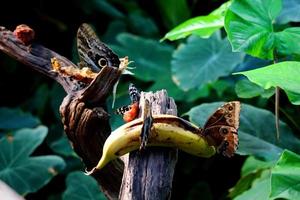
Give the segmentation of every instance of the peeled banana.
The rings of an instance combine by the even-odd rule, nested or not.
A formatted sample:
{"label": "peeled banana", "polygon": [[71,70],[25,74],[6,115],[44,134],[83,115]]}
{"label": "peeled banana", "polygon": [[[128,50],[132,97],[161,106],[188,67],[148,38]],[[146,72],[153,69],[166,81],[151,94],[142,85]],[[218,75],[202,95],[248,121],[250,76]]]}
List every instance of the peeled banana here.
{"label": "peeled banana", "polygon": [[[153,124],[151,128],[151,132],[148,139],[147,146],[151,146],[174,147],[193,155],[201,157],[210,157],[216,153],[216,149],[215,146],[210,146],[207,141],[201,133],[202,129],[183,119],[176,116],[170,115],[153,115]],[[109,162],[114,159],[134,150],[139,149],[141,142],[140,140],[141,130],[144,122],[142,118],[139,118],[132,121],[121,126],[113,132],[107,139],[103,147],[103,153],[101,158],[96,167],[91,171],[87,173],[89,174],[93,173],[96,170],[100,170]]]}

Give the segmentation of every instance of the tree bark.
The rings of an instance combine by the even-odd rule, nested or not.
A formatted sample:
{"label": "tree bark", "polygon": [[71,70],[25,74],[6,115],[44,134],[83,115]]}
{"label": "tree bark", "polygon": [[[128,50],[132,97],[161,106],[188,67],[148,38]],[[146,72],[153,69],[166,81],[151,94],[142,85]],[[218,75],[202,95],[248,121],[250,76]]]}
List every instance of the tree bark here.
{"label": "tree bark", "polygon": [[[97,75],[95,79],[84,88],[80,90],[75,90],[76,87],[75,80],[52,71],[51,58],[55,58],[60,61],[61,67],[71,66],[72,67],[78,67],[66,58],[38,44],[25,45],[10,31],[3,27],[0,27],[0,50],[33,69],[38,71],[60,83],[68,94],[61,105],[60,110],[65,131],[75,151],[82,159],[88,170],[96,166],[102,154],[102,150],[104,142],[111,132],[111,128],[109,122],[109,115],[106,111],[106,99],[111,91],[113,86],[118,80],[121,74],[120,70],[110,67],[103,68]],[[121,183],[123,168],[123,163],[119,160],[110,163],[109,166],[94,175],[95,178],[98,182],[108,199],[117,199]]]}
{"label": "tree bark", "polygon": [[[146,150],[131,152],[125,163],[125,165],[119,199],[124,200],[132,199],[133,200],[159,200],[170,199],[171,195],[172,183],[175,167],[177,160],[177,155],[178,151],[175,149],[156,147],[146,147]],[[146,98],[149,101],[152,109],[152,114],[166,114],[177,115],[177,108],[173,99],[168,96],[166,90],[162,90],[154,93],[150,92],[146,93],[142,92],[140,102],[140,111],[143,110],[143,106]],[[139,113],[140,117],[143,113]]]}

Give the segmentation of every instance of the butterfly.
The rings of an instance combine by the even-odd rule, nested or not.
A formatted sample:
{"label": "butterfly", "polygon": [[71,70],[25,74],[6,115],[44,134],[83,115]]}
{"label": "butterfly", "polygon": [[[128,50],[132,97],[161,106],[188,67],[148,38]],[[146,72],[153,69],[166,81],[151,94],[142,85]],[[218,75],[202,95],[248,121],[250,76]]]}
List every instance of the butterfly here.
{"label": "butterfly", "polygon": [[216,110],[208,119],[203,128],[201,132],[208,140],[209,144],[213,145],[217,147],[217,152],[225,156],[229,157],[233,156],[238,147],[238,135],[239,121],[240,107],[240,102],[236,101],[225,103],[225,104]]}
{"label": "butterfly", "polygon": [[139,107],[140,93],[138,90],[134,85],[135,84],[130,83],[129,86],[129,90],[128,88],[129,95],[131,102],[131,104],[129,105],[123,106],[117,109],[115,113],[123,116],[123,120],[126,122],[129,122],[133,120],[138,116],[139,112]]}
{"label": "butterfly", "polygon": [[77,34],[77,46],[78,52],[80,59],[79,67],[88,67],[94,72],[99,72],[102,68],[107,66],[111,67],[115,67],[118,68],[120,64],[120,60],[118,56],[108,47],[102,42],[99,39],[96,34],[93,30],[89,25],[84,23],[79,28]]}

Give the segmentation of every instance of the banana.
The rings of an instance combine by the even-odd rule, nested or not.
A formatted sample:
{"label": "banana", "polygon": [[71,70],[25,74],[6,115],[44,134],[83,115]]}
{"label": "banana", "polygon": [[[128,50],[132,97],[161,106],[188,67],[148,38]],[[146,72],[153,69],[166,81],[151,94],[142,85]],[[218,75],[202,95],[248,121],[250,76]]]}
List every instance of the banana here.
{"label": "banana", "polygon": [[[179,117],[171,115],[153,115],[153,124],[151,128],[151,132],[148,139],[147,146],[151,146],[174,147],[193,155],[201,157],[212,157],[216,152],[215,146],[210,146],[205,137],[201,133],[202,129],[191,123]],[[102,169],[107,163],[127,153],[140,148],[141,143],[140,139],[141,131],[144,122],[142,118],[138,118],[117,128],[107,139],[103,147],[103,153],[101,158],[96,167],[86,174],[91,174],[98,170]]]}

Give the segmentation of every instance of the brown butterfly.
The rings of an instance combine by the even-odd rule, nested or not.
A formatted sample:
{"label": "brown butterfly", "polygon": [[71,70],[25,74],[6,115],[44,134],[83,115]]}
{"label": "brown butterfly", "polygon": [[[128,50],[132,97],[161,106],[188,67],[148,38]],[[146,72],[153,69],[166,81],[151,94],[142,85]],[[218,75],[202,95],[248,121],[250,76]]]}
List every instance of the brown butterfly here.
{"label": "brown butterfly", "polygon": [[217,152],[225,156],[229,157],[233,156],[238,147],[238,134],[239,122],[240,106],[240,102],[236,101],[226,103],[216,110],[208,119],[201,133],[207,138],[209,143],[217,147]]}

